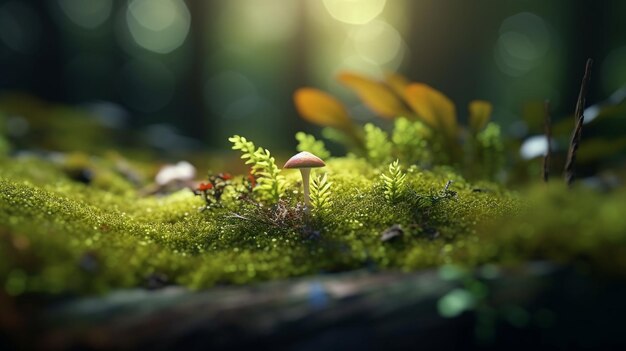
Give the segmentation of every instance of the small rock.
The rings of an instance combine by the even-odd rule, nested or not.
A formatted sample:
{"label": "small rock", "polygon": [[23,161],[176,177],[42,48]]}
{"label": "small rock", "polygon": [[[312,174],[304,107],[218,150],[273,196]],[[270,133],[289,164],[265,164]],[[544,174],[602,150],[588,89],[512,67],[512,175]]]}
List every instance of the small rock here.
{"label": "small rock", "polygon": [[92,181],[94,177],[94,176],[93,172],[89,169],[85,168],[81,168],[79,169],[73,170],[68,172],[68,176],[75,181],[85,184],[89,185]]}
{"label": "small rock", "polygon": [[398,238],[404,234],[404,232],[399,224],[395,224],[385,230],[381,235],[381,241],[386,242]]}
{"label": "small rock", "polygon": [[196,174],[196,168],[187,161],[181,161],[174,165],[171,164],[163,166],[159,171],[155,177],[155,181],[159,186],[163,186],[170,183],[178,181],[183,182],[192,181]]}

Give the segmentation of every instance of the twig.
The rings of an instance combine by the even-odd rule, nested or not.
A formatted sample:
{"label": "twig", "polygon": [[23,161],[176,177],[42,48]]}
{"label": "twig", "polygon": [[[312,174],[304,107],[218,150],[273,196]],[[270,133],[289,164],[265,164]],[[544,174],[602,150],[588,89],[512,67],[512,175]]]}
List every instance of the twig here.
{"label": "twig", "polygon": [[564,170],[565,180],[566,184],[571,187],[573,183],[575,174],[574,170],[574,166],[576,155],[580,142],[582,134],[582,129],[584,121],[584,115],[583,113],[584,109],[588,83],[590,78],[590,73],[593,61],[590,57],[586,63],[585,72],[581,84],[579,95],[577,101],[575,113],[576,125],[573,133],[571,139],[565,166]]}
{"label": "twig", "polygon": [[231,218],[235,218],[244,220],[248,220],[250,219],[246,217],[233,212],[227,217]]}
{"label": "twig", "polygon": [[549,173],[551,157],[552,150],[551,149],[552,130],[551,126],[550,101],[546,100],[544,105],[544,109],[545,113],[544,116],[545,126],[546,142],[547,144],[546,153],[543,160],[543,170],[542,174],[544,182],[548,182],[549,178]]}

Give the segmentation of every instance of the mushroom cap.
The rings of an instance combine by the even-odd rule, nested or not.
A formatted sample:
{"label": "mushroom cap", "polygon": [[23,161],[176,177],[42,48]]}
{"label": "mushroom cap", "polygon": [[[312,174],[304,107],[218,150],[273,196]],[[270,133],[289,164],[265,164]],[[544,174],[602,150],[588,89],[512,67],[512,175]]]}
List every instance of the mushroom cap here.
{"label": "mushroom cap", "polygon": [[325,167],[325,162],[318,157],[308,152],[304,151],[293,156],[284,164],[283,168],[289,168],[293,169],[298,168],[310,168]]}

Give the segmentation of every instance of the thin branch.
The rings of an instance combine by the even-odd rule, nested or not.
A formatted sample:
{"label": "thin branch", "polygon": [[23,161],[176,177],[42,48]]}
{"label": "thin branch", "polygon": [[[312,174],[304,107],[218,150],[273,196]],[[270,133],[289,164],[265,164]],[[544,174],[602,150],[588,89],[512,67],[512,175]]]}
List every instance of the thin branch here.
{"label": "thin branch", "polygon": [[590,73],[593,61],[590,57],[587,61],[584,75],[581,84],[579,95],[577,101],[575,113],[576,125],[573,133],[571,139],[567,157],[564,171],[566,184],[571,187],[573,183],[575,174],[574,167],[576,155],[580,142],[582,134],[582,129],[584,121],[584,110],[588,84],[590,77]]}
{"label": "thin branch", "polygon": [[551,147],[552,131],[551,124],[550,105],[550,101],[546,99],[544,106],[544,111],[545,111],[544,115],[545,127],[546,143],[547,147],[546,149],[546,153],[543,160],[543,170],[542,174],[544,183],[549,181],[549,175],[551,156],[552,151]]}
{"label": "thin branch", "polygon": [[244,220],[248,220],[250,219],[246,217],[234,212],[233,212],[228,215],[229,218],[235,218]]}

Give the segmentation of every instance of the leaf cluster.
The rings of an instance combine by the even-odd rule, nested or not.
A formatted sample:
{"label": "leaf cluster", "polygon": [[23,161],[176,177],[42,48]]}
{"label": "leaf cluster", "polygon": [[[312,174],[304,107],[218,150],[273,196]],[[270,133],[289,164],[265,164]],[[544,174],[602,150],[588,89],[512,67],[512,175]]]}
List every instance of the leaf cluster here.
{"label": "leaf cluster", "polygon": [[[493,107],[489,102],[481,100],[471,101],[467,108],[468,126],[462,126],[459,122],[456,106],[445,94],[426,84],[410,81],[404,77],[393,73],[389,74],[381,81],[350,72],[342,72],[337,77],[338,81],[353,91],[370,110],[383,119],[394,119],[396,123],[390,141],[386,132],[370,123],[362,127],[356,124],[342,103],[323,91],[311,88],[303,88],[296,91],[294,101],[301,116],[308,121],[337,131],[343,138],[332,133],[333,140],[343,141],[348,149],[356,154],[364,154],[373,165],[385,164],[396,157],[405,164],[416,164],[427,167],[438,165],[450,165],[461,171],[466,175],[479,177],[487,175],[490,179],[494,179],[493,174],[501,173],[503,164],[496,162],[487,166],[490,170],[482,173],[481,169],[486,165],[481,163],[503,158],[504,149],[495,147],[492,131],[485,132],[492,114]],[[486,136],[492,139],[487,143],[483,142]]]}
{"label": "leaf cluster", "polygon": [[388,161],[392,156],[393,145],[389,140],[389,134],[373,124],[369,123],[364,126],[365,138],[365,147],[368,160],[375,165],[379,165]]}
{"label": "leaf cluster", "polygon": [[253,190],[261,199],[276,204],[284,192],[285,184],[285,180],[275,162],[275,158],[271,156],[270,151],[260,147],[256,148],[253,142],[248,140],[244,137],[235,135],[228,140],[233,143],[232,150],[240,150],[242,154],[241,158],[245,160],[245,164],[251,165],[253,175],[259,178]]}

